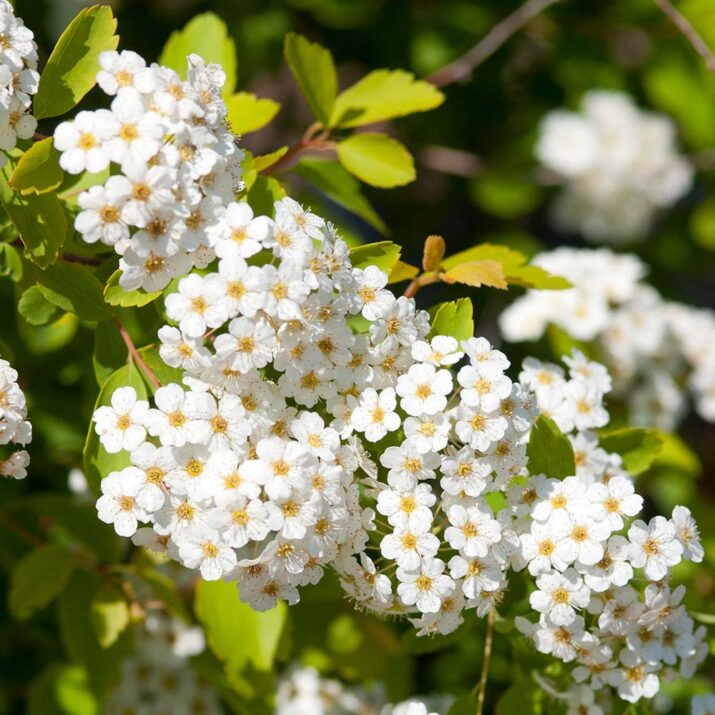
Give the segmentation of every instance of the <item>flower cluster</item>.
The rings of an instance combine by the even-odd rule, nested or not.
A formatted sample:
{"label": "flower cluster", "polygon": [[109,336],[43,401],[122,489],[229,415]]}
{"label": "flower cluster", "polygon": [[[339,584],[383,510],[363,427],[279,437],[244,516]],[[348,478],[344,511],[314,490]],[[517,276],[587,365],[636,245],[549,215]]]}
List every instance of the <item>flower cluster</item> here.
{"label": "flower cluster", "polygon": [[598,356],[608,367],[614,379],[614,392],[628,401],[632,422],[636,424],[654,424],[664,429],[672,429],[686,411],[688,392],[692,395],[697,411],[706,420],[715,421],[715,358],[710,347],[715,339],[715,315],[711,311],[665,301],[656,291],[641,281],[647,270],[635,255],[616,255],[606,249],[595,250],[560,248],[534,257],[534,262],[553,273],[568,278],[574,288],[563,291],[531,291],[514,302],[500,317],[500,329],[508,341],[536,340],[542,336],[551,323],[578,340],[594,342]]}
{"label": "flower cluster", "polygon": [[451,703],[451,698],[433,697],[426,699],[413,699],[397,704],[385,704],[385,697],[379,690],[368,692],[359,688],[348,688],[339,681],[325,678],[312,668],[297,668],[282,679],[277,689],[275,715],[436,715],[446,713]]}
{"label": "flower cluster", "polygon": [[201,713],[205,715],[220,715],[224,712],[218,694],[210,684],[199,677],[187,658],[202,653],[205,647],[204,637],[200,628],[184,626],[181,622],[153,613],[135,631],[134,655],[123,660],[119,682],[107,698],[101,710],[102,715],[124,715],[128,713],[150,712],[156,715],[176,715],[180,713]]}
{"label": "flower cluster", "polygon": [[86,242],[110,245],[120,256],[120,285],[127,290],[143,288],[150,292],[163,289],[172,278],[187,273],[192,266],[205,267],[214,257],[213,249],[219,239],[241,231],[242,227],[229,207],[240,184],[242,153],[237,147],[225,120],[227,111],[220,94],[226,77],[219,65],[206,65],[197,55],[189,55],[187,81],[182,81],[174,70],[154,64],[148,67],[142,57],[131,51],[101,53],[97,83],[106,94],[114,97],[110,109],[79,112],[75,118],[56,127],[54,145],[61,153],[60,166],[71,174],[102,172],[112,166],[119,168],[101,185],[96,185],[78,195],[80,210],[74,226]]}
{"label": "flower cluster", "polygon": [[0,476],[18,479],[24,479],[27,474],[27,469],[30,459],[28,452],[24,449],[9,451],[13,445],[25,446],[32,441],[32,427],[27,418],[27,411],[25,395],[17,383],[18,374],[6,360],[0,359],[0,451]]}
{"label": "flower cluster", "polygon": [[676,506],[670,519],[658,515],[646,522],[636,518],[644,506],[618,456],[601,449],[595,429],[604,425],[609,418],[600,401],[611,386],[604,368],[577,355],[567,361],[569,378],[559,366],[528,359],[521,377],[535,391],[541,412],[552,417],[569,436],[575,452],[576,474],[559,481],[540,474],[529,478],[509,495],[511,507],[518,521],[519,546],[512,564],[535,578],[536,588],[529,596],[530,607],[540,615],[537,622],[517,617],[517,627],[532,640],[538,651],[575,665],[570,672],[575,683],[564,696],[573,705],[592,707],[595,691],[612,686],[623,700],[633,702],[656,695],[661,679],[691,676],[707,654],[704,628],[697,629],[681,603],[685,587],[670,588],[669,570],[683,559],[701,563],[703,557],[697,527],[687,507]]}
{"label": "flower cluster", "polygon": [[638,109],[628,95],[609,91],[591,91],[584,96],[580,113],[562,109],[551,112],[542,120],[536,153],[544,166],[555,173],[563,186],[554,206],[555,219],[565,230],[577,231],[590,240],[600,242],[620,242],[640,238],[647,232],[657,210],[670,206],[687,192],[692,183],[693,169],[687,160],[678,154],[675,144],[675,127],[668,118]]}
{"label": "flower cluster", "polygon": [[[30,112],[31,98],[37,91],[39,83],[39,75],[37,71],[37,49],[33,34],[24,24],[22,19],[15,16],[12,4],[6,0],[0,0],[0,150],[6,152],[15,148],[18,139],[30,139],[36,130],[37,122]],[[7,158],[5,153],[0,153],[0,167],[6,166]]]}

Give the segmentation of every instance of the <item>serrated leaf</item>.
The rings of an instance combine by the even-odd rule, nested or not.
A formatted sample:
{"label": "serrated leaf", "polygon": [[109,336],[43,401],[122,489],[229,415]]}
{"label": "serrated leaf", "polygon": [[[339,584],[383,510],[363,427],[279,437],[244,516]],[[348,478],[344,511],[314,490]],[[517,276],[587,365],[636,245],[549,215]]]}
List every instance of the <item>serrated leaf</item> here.
{"label": "serrated leaf", "polygon": [[37,274],[38,285],[44,296],[49,302],[67,312],[71,312],[81,319],[91,321],[97,321],[106,319],[112,315],[111,311],[104,302],[102,285],[90,271],[75,263],[59,262]]}
{"label": "serrated leaf", "polygon": [[32,261],[41,268],[46,268],[56,260],[66,237],[67,225],[65,214],[61,204],[56,195],[49,193],[41,195],[29,195],[24,197],[13,192],[7,180],[11,167],[9,162],[0,174],[0,198]]}
{"label": "serrated leaf", "polygon": [[390,284],[401,282],[407,280],[411,280],[417,276],[420,271],[418,267],[398,260],[394,265],[389,275],[388,282]]}
{"label": "serrated leaf", "polygon": [[309,158],[302,160],[294,167],[294,171],[311,183],[337,204],[357,215],[383,234],[388,234],[389,230],[362,192],[360,183],[337,162],[318,159]]}
{"label": "serrated leaf", "polygon": [[359,126],[433,109],[442,104],[444,100],[444,94],[429,83],[415,79],[411,73],[401,70],[378,69],[370,73],[340,94],[335,102],[329,125],[344,128]]}
{"label": "serrated leaf", "polygon": [[164,46],[159,59],[160,64],[174,69],[182,79],[186,78],[188,65],[187,58],[192,53],[201,56],[207,64],[214,63],[221,65],[226,75],[226,80],[222,92],[225,98],[235,91],[237,76],[237,61],[234,41],[229,35],[225,23],[215,13],[207,12],[194,17],[180,30],[173,32]]}
{"label": "serrated leaf", "polygon": [[254,157],[254,163],[253,167],[256,172],[259,173],[270,167],[286,154],[288,150],[288,146],[283,146],[271,153]]}
{"label": "serrated leaf", "polygon": [[508,285],[504,275],[502,264],[498,261],[489,259],[468,261],[455,266],[442,274],[442,281],[449,283],[459,283],[475,287],[487,286],[500,289],[506,289]]}
{"label": "serrated leaf", "polygon": [[542,290],[566,290],[573,287],[571,283],[565,278],[561,276],[551,274],[539,266],[525,265],[507,270],[506,279],[509,284],[518,285],[526,288]]}
{"label": "serrated leaf", "polygon": [[119,279],[121,275],[121,270],[117,269],[110,277],[103,289],[103,299],[108,305],[123,307],[141,307],[151,302],[161,296],[162,291],[148,293],[141,290],[125,291],[119,284]]}
{"label": "serrated leaf", "polygon": [[343,166],[352,174],[369,185],[381,188],[388,188],[405,185],[417,178],[412,156],[401,143],[385,134],[375,133],[364,133],[351,136],[338,143],[336,149],[338,158]]}
{"label": "serrated leaf", "polygon": [[337,75],[331,52],[319,44],[310,41],[301,35],[291,32],[286,35],[284,45],[284,56],[313,114],[324,126],[328,126],[330,117],[337,94]]}
{"label": "serrated leaf", "polygon": [[59,154],[54,147],[52,138],[48,137],[33,144],[20,158],[9,180],[10,186],[16,191],[23,195],[32,194],[42,194],[55,189],[61,185],[65,175],[59,165]]}
{"label": "serrated leaf", "polygon": [[279,601],[275,609],[263,612],[256,611],[240,601],[235,583],[219,581],[199,581],[196,588],[195,605],[196,616],[204,627],[209,645],[216,656],[223,662],[227,672],[237,674],[247,667],[264,672],[272,669],[278,646],[287,617],[287,606]]}
{"label": "serrated leaf", "polygon": [[562,479],[566,477],[575,475],[576,469],[573,448],[570,441],[560,430],[552,419],[544,415],[540,415],[532,428],[527,448],[528,466],[530,474],[543,474],[550,478]]}
{"label": "serrated leaf", "polygon": [[71,553],[66,549],[57,545],[47,545],[35,549],[17,563],[12,573],[8,605],[11,612],[16,618],[26,618],[47,605],[61,592],[72,574],[74,563]]}
{"label": "serrated leaf", "polygon": [[389,241],[378,242],[359,246],[350,249],[350,259],[353,267],[364,269],[371,265],[376,266],[385,272],[389,274],[400,258],[401,248],[399,245]]}
{"label": "serrated leaf", "polygon": [[110,584],[105,584],[97,590],[90,604],[90,621],[100,646],[105,649],[113,645],[128,625],[130,620],[130,614],[128,605],[124,596],[120,589]]}
{"label": "serrated leaf", "polygon": [[444,302],[438,306],[431,322],[430,339],[438,335],[442,335],[454,337],[459,341],[466,340],[474,336],[473,308],[472,301],[468,298],[461,298],[456,301]]}
{"label": "serrated leaf", "polygon": [[115,34],[117,23],[109,7],[96,5],[80,11],[59,38],[46,64],[41,76],[38,91],[33,100],[33,114],[38,118],[54,117],[69,111],[92,89],[96,80],[96,75],[100,68],[99,55],[104,51],[116,49],[119,39]]}
{"label": "serrated leaf", "polygon": [[24,291],[19,300],[17,306],[18,311],[25,319],[29,324],[37,326],[46,324],[52,320],[57,316],[58,308],[47,300],[40,289],[37,285],[33,285]]}
{"label": "serrated leaf", "polygon": [[229,126],[234,134],[240,135],[259,130],[269,124],[280,110],[281,105],[272,99],[260,98],[250,92],[240,92],[227,97],[225,101],[228,113],[227,118]]}
{"label": "serrated leaf", "polygon": [[[94,428],[94,422],[90,422],[83,451],[83,470],[88,483],[94,491],[99,491],[99,486],[102,478],[107,476],[110,472],[120,470],[129,465],[129,456],[127,452],[120,452],[116,454],[110,454],[104,449]],[[112,395],[117,388],[125,386],[132,386],[140,399],[147,399],[146,387],[143,378],[133,363],[128,363],[113,373],[102,386],[94,406],[94,410],[103,405],[109,405]]]}
{"label": "serrated leaf", "polygon": [[622,457],[624,466],[629,473],[636,475],[646,471],[658,457],[663,447],[663,441],[657,430],[642,428],[625,428],[601,433],[599,437],[599,446],[609,452],[615,452]]}

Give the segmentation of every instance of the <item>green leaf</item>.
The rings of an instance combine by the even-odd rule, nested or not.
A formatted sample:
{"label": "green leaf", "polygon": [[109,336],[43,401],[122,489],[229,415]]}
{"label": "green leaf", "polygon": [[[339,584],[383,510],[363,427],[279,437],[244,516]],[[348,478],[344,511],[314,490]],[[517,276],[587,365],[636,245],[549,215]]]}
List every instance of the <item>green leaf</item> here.
{"label": "green leaf", "polygon": [[90,604],[90,620],[100,646],[105,649],[113,645],[128,625],[130,620],[130,614],[128,605],[121,590],[115,586],[109,584],[105,584],[97,590]]}
{"label": "green leaf", "polygon": [[156,345],[151,345],[142,348],[138,351],[142,359],[146,364],[154,373],[162,385],[173,383],[182,383],[183,371],[179,368],[173,368],[167,365],[162,359],[159,353],[159,347]]}
{"label": "green leaf", "polygon": [[82,320],[95,321],[103,320],[111,316],[111,311],[104,302],[102,285],[90,271],[78,264],[66,262],[58,262],[37,274],[38,285],[43,295],[49,302],[67,312],[73,313]]}
{"label": "green leaf", "polygon": [[153,301],[161,295],[162,291],[148,293],[138,289],[130,291],[124,290],[119,284],[119,279],[121,275],[121,270],[117,269],[110,277],[103,290],[103,301],[112,306],[127,307],[141,307]]}
{"label": "green leaf", "polygon": [[222,661],[229,672],[239,673],[248,666],[260,671],[271,671],[286,620],[287,610],[285,603],[279,602],[276,608],[265,612],[258,612],[240,601],[235,584],[221,581],[199,581],[196,588],[195,605],[196,616],[204,627],[209,645],[216,656]]}
{"label": "green leaf", "polygon": [[524,677],[514,682],[506,691],[497,702],[494,710],[496,715],[512,715],[517,712],[520,715],[535,715],[542,711],[540,703],[544,696],[543,692],[534,680],[530,677]]}
{"label": "green leaf", "polygon": [[688,609],[688,615],[692,617],[695,620],[706,625],[715,625],[715,614],[706,613],[698,612],[694,612]]}
{"label": "green leaf", "polygon": [[357,215],[383,234],[388,234],[389,230],[362,192],[360,183],[337,162],[311,158],[301,160],[294,168],[295,173],[301,176],[311,183],[337,204]]}
{"label": "green leaf", "polygon": [[49,137],[33,144],[20,158],[9,180],[10,186],[16,191],[23,195],[32,194],[42,194],[55,189],[61,185],[65,175],[59,165],[59,154],[54,147],[52,138]]}
{"label": "green leaf", "polygon": [[398,260],[393,267],[389,275],[388,283],[391,284],[414,279],[420,272],[418,267]]}
{"label": "green leaf", "polygon": [[659,467],[670,467],[681,471],[692,477],[699,477],[702,473],[703,467],[697,454],[679,435],[667,432],[660,432],[659,436],[662,442],[661,449],[654,464]]}
{"label": "green leaf", "polygon": [[186,78],[188,65],[187,59],[190,54],[196,54],[203,58],[206,63],[215,63],[221,65],[226,75],[226,81],[222,91],[225,97],[231,95],[235,90],[237,78],[237,61],[234,41],[228,34],[225,23],[214,13],[208,12],[196,16],[181,30],[173,32],[163,49],[159,59],[160,64],[174,69],[182,79]]}
{"label": "green leaf", "polygon": [[38,119],[57,116],[65,113],[72,109],[95,85],[96,75],[100,68],[99,55],[104,51],[117,49],[119,38],[115,34],[117,23],[109,7],[96,5],[82,10],[74,19],[61,35],[50,56],[41,75],[38,91],[33,101],[33,113]]}
{"label": "green leaf", "polygon": [[30,325],[44,325],[56,318],[58,312],[57,307],[48,301],[40,289],[38,285],[33,285],[24,291],[19,300],[17,305],[18,311]]}
{"label": "green leaf", "polygon": [[528,469],[531,474],[543,474],[550,478],[562,479],[566,477],[575,475],[576,469],[573,448],[570,441],[559,429],[555,422],[550,418],[541,414],[532,428],[527,448],[528,462]]}
{"label": "green leaf", "polygon": [[599,436],[599,446],[609,452],[614,452],[621,455],[625,469],[634,476],[647,470],[659,456],[663,446],[663,441],[657,430],[642,428],[624,428],[607,432],[602,432]]}
{"label": "green leaf", "polygon": [[274,164],[288,152],[288,146],[283,146],[271,153],[254,157],[254,164],[253,168],[255,172],[260,173]]}
{"label": "green leaf", "polygon": [[128,355],[128,350],[114,322],[109,319],[98,323],[95,330],[94,339],[94,348],[92,356],[93,368],[98,385],[102,385],[112,374],[126,363]]}
{"label": "green leaf", "polygon": [[349,172],[369,185],[381,188],[388,188],[405,185],[417,178],[412,156],[401,143],[385,134],[375,133],[364,133],[351,136],[337,144],[337,156],[341,163]]}
{"label": "green leaf", "polygon": [[445,302],[438,305],[431,323],[429,338],[439,335],[451,336],[460,341],[470,339],[474,334],[473,307],[471,299],[467,298],[462,298],[455,301]]}
{"label": "green leaf", "polygon": [[225,102],[228,112],[227,118],[229,126],[234,134],[240,135],[259,130],[269,124],[280,110],[281,105],[272,99],[260,98],[250,92],[239,92],[228,97]]}
{"label": "green leaf", "polygon": [[7,180],[11,167],[9,162],[0,174],[0,199],[17,231],[32,261],[41,268],[47,267],[56,260],[66,237],[67,225],[64,210],[56,195],[51,193],[40,195],[30,195],[23,197],[13,192]]}
{"label": "green leaf", "polygon": [[172,578],[157,570],[151,569],[142,569],[138,574],[141,579],[151,590],[156,598],[160,600],[171,614],[187,623],[192,623],[192,618],[188,611],[180,593],[176,581]]}
{"label": "green leaf", "polygon": [[0,243],[0,276],[8,276],[13,282],[17,282],[21,281],[24,273],[24,269],[21,256],[15,247],[8,243]]}
{"label": "green leaf", "polygon": [[411,73],[401,70],[380,69],[371,72],[355,84],[341,93],[335,102],[330,120],[330,125],[343,128],[360,126],[433,109],[442,104],[445,98],[442,92],[429,83],[415,79]]}
{"label": "green leaf", "polygon": [[278,180],[272,177],[262,176],[257,176],[253,185],[250,190],[246,195],[246,199],[256,215],[262,215],[273,216],[274,212],[274,203],[284,197],[286,193],[283,187]]}
{"label": "green leaf", "polygon": [[55,545],[46,545],[33,550],[16,565],[12,572],[8,606],[14,617],[25,619],[38,610],[48,605],[63,589],[72,574],[74,563],[71,553],[65,548]]}
{"label": "green leaf", "polygon": [[374,243],[362,245],[350,249],[349,255],[353,267],[364,269],[371,265],[376,266],[385,272],[389,274],[393,268],[398,263],[402,249],[399,245],[389,241],[382,241]]}
{"label": "green leaf", "polygon": [[301,35],[291,32],[286,35],[284,45],[284,56],[313,114],[324,126],[328,126],[331,114],[337,93],[337,74],[331,53],[321,45],[310,41]]}
{"label": "green leaf", "polygon": [[499,218],[512,219],[528,213],[535,209],[541,198],[541,188],[534,183],[532,178],[523,173],[506,172],[499,170],[486,172],[478,176],[471,182],[470,192],[475,203],[486,212]]}
{"label": "green leaf", "polygon": [[477,710],[476,696],[472,693],[463,695],[456,699],[447,712],[447,715],[473,715]]}
{"label": "green leaf", "polygon": [[[110,472],[120,470],[129,465],[129,455],[125,452],[110,455],[102,446],[94,428],[94,423],[90,422],[83,452],[83,466],[85,476],[89,484],[94,490],[98,491],[101,479],[107,476]],[[117,388],[125,386],[132,386],[140,399],[147,399],[147,394],[145,384],[140,373],[133,363],[129,363],[114,372],[103,385],[97,398],[94,409],[104,405],[110,405],[112,395]]]}
{"label": "green leaf", "polygon": [[100,712],[97,700],[89,688],[87,670],[79,666],[59,665],[55,663],[43,671],[31,684],[28,693],[28,704],[27,715],[96,715]]}
{"label": "green leaf", "polygon": [[499,261],[488,259],[482,260],[474,260],[459,264],[445,272],[442,276],[443,281],[449,283],[458,283],[476,287],[487,286],[505,290],[508,284],[504,275],[502,265]]}

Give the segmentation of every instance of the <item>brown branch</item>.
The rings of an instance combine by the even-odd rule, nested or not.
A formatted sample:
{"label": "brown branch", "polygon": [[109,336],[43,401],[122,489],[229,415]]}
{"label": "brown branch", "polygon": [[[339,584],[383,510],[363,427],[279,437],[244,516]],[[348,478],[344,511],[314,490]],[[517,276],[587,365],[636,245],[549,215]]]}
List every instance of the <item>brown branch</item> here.
{"label": "brown branch", "polygon": [[315,123],[310,126],[299,140],[289,148],[287,152],[274,163],[261,172],[263,175],[270,176],[281,170],[284,170],[294,163],[300,154],[309,149],[320,149],[324,147],[327,134],[324,132],[316,138],[316,134],[321,128],[321,124]]}
{"label": "brown branch", "polygon": [[429,273],[425,273],[413,279],[404,292],[402,296],[409,298],[414,298],[418,291],[423,287],[441,281],[441,274],[437,272],[431,272]]}
{"label": "brown branch", "polygon": [[710,71],[715,71],[715,55],[713,52],[687,18],[682,15],[672,4],[669,0],[652,0],[671,21],[690,43],[699,55],[703,58],[706,68]]}
{"label": "brown branch", "polygon": [[426,78],[426,81],[438,87],[443,87],[456,82],[463,82],[470,79],[475,69],[498,50],[506,41],[523,27],[531,20],[547,8],[561,0],[529,0],[492,28],[474,47],[461,57],[444,67],[437,70]]}
{"label": "brown branch", "polygon": [[100,259],[69,253],[64,253],[59,256],[60,260],[91,266],[100,266],[104,262]]}
{"label": "brown branch", "polygon": [[162,386],[155,374],[140,356],[128,332],[122,322],[116,315],[112,317],[126,346],[132,359],[136,364],[144,373],[156,389]]}
{"label": "brown branch", "polygon": [[494,626],[496,615],[496,611],[493,605],[488,614],[482,668],[480,679],[477,688],[477,698],[476,715],[482,715],[484,706],[485,696],[491,656]]}

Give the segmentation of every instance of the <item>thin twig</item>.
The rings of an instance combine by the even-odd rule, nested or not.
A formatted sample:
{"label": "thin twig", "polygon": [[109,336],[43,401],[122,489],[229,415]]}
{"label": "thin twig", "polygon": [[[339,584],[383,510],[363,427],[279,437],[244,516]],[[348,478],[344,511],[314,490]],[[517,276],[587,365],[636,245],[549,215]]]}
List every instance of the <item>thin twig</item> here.
{"label": "thin twig", "polygon": [[155,374],[140,356],[128,332],[122,322],[116,315],[112,317],[126,346],[132,358],[136,364],[144,373],[155,388],[159,388],[161,384]]}
{"label": "thin twig", "polygon": [[431,272],[429,273],[425,273],[412,280],[403,294],[404,297],[410,298],[414,298],[419,290],[423,287],[441,281],[441,275],[437,272]]}
{"label": "thin twig", "polygon": [[687,18],[682,15],[672,4],[669,0],[654,0],[654,2],[685,37],[704,60],[706,67],[709,71],[715,71],[715,55],[710,48]]}
{"label": "thin twig", "polygon": [[39,547],[44,546],[45,542],[43,539],[16,522],[6,511],[0,511],[0,523],[5,529],[32,546]]}
{"label": "thin twig", "polygon": [[322,135],[316,138],[316,135],[322,126],[316,122],[309,126],[301,138],[287,150],[288,151],[274,163],[261,172],[264,175],[269,176],[287,168],[292,165],[300,154],[309,149],[320,149],[327,135]]}
{"label": "thin twig", "polygon": [[99,266],[104,263],[101,259],[69,253],[64,253],[59,256],[60,260],[91,266]]}
{"label": "thin twig", "polygon": [[509,38],[517,32],[531,20],[547,8],[561,0],[529,0],[496,25],[470,50],[460,58],[429,75],[425,80],[438,87],[443,87],[452,83],[466,81],[471,78],[473,71],[500,48]]}
{"label": "thin twig", "polygon": [[496,610],[493,606],[489,612],[487,620],[482,669],[477,692],[477,703],[475,715],[482,715],[484,706],[487,682],[490,663],[492,647],[494,624],[496,616]]}

